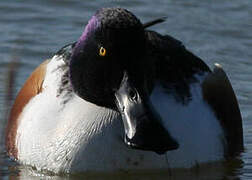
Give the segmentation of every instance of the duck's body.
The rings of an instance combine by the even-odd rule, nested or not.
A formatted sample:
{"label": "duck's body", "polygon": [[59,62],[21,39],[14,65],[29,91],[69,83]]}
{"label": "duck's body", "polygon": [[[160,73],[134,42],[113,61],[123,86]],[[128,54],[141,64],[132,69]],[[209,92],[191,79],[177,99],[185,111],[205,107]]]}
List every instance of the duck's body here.
{"label": "duck's body", "polygon": [[[151,103],[161,118],[161,123],[174,140],[180,145],[175,150],[164,153],[160,150],[153,150],[162,152],[162,155],[155,152],[131,149],[127,147],[123,142],[124,127],[121,114],[113,108],[101,106],[84,99],[74,90],[69,73],[70,68],[69,64],[75,44],[69,45],[60,50],[52,59],[45,62],[36,69],[21,90],[12,109],[7,129],[6,143],[8,153],[22,163],[34,166],[39,169],[46,169],[55,172],[98,171],[110,171],[150,169],[187,168],[195,165],[224,159],[226,155],[234,154],[242,149],[243,145],[242,138],[241,120],[239,109],[231,87],[222,69],[218,67],[213,72],[199,59],[186,50],[179,41],[167,36],[163,36],[147,30],[145,34],[148,40],[149,56],[157,74],[153,81],[150,97]],[[213,85],[212,81],[216,76],[224,86],[219,94],[214,90],[218,85]],[[231,100],[233,104],[230,112],[220,109],[221,112],[216,112],[218,106],[226,106],[229,110]],[[226,126],[228,118],[233,125]],[[153,129],[151,136],[156,136]],[[218,97],[221,94],[228,97]],[[226,99],[225,103],[220,99]],[[169,54],[161,54],[165,52]]]}

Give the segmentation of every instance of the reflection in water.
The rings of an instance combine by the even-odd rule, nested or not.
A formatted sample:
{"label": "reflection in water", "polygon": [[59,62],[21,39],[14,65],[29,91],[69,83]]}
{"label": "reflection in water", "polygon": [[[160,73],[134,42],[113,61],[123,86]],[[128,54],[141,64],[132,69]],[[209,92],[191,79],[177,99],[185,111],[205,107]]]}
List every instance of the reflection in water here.
{"label": "reflection in water", "polygon": [[233,159],[226,162],[215,163],[202,165],[201,167],[195,167],[191,169],[183,169],[164,171],[153,171],[131,172],[123,172],[110,174],[108,173],[83,173],[71,175],[54,175],[47,172],[43,174],[37,171],[31,167],[18,165],[18,169],[18,173],[9,176],[16,179],[16,178],[24,180],[28,177],[46,178],[55,179],[75,179],[96,180],[101,179],[106,180],[117,179],[124,180],[129,180],[133,179],[144,180],[154,179],[165,180],[169,179],[174,180],[183,180],[187,179],[194,180],[213,180],[239,179],[237,176],[237,172],[242,168],[242,164],[241,160],[237,159]]}
{"label": "reflection in water", "polygon": [[[16,83],[15,82],[18,70],[19,65],[20,65],[18,61],[16,59],[12,59],[8,64],[6,69],[5,77],[1,80],[2,88],[4,87],[5,96],[4,97],[1,106],[1,112],[2,116],[0,120],[4,124],[6,124],[9,110],[10,109],[12,100],[16,97],[14,95],[15,87]],[[14,169],[16,169],[16,163],[10,160],[5,151],[3,146],[4,142],[5,126],[0,126],[0,132],[2,136],[0,136],[0,177],[9,176],[10,173],[15,175],[16,176],[18,175],[18,171]]]}

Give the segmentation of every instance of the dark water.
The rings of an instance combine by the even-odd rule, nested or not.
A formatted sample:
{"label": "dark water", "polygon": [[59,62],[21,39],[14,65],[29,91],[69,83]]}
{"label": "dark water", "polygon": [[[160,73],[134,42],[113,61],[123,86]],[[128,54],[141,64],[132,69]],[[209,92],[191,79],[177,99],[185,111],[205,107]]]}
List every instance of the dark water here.
{"label": "dark water", "polygon": [[[82,178],[87,179],[139,179],[252,179],[252,75],[252,1],[248,0],[237,1],[233,0],[212,1],[182,0],[173,1],[169,0],[147,0],[143,1],[127,0],[105,0],[97,2],[93,1],[75,0],[47,0],[27,1],[15,0],[9,1],[1,0],[0,5],[0,122],[0,179],[31,179],[36,178],[41,179],[45,178],[56,179],[78,179]],[[246,150],[238,159],[214,165],[209,165],[200,169],[193,169],[185,171],[167,172],[146,172],[127,174],[118,174],[108,175],[90,174],[70,176],[55,176],[48,174],[42,174],[35,171],[31,168],[18,165],[6,157],[3,142],[3,130],[6,123],[5,113],[9,106],[5,100],[7,75],[8,65],[13,59],[18,60],[20,64],[16,83],[14,88],[15,92],[19,89],[32,70],[45,59],[51,57],[59,48],[68,43],[77,40],[88,20],[99,7],[118,6],[126,8],[132,11],[144,22],[159,17],[167,16],[167,22],[151,28],[161,33],[167,33],[183,41],[186,47],[205,60],[205,61],[211,68],[214,62],[222,64],[230,79],[239,101],[243,119],[245,146]]]}

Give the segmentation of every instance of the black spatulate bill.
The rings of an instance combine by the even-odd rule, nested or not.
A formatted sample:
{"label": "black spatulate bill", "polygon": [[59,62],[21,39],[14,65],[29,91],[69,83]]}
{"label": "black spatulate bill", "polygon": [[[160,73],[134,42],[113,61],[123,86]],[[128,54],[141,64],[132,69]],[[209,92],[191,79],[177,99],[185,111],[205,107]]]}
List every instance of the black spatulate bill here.
{"label": "black spatulate bill", "polygon": [[145,150],[149,151],[153,151],[159,154],[163,154],[167,151],[174,150],[178,148],[178,143],[172,138],[167,130],[163,126],[161,122],[161,118],[155,110],[151,103],[147,94],[142,90],[138,90],[134,84],[134,82],[130,80],[127,73],[125,73],[119,89],[115,94],[117,107],[121,114],[124,126],[125,134],[124,142],[128,146],[135,149]]}

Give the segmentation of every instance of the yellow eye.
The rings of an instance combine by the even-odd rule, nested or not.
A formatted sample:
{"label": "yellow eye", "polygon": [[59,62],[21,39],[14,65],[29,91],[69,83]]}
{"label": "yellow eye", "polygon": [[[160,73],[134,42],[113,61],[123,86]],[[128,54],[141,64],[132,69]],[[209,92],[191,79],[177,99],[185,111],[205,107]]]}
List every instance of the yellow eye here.
{"label": "yellow eye", "polygon": [[105,56],[106,54],[106,49],[102,47],[101,47],[99,51],[99,55],[101,56]]}

